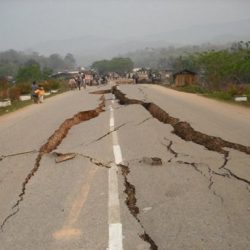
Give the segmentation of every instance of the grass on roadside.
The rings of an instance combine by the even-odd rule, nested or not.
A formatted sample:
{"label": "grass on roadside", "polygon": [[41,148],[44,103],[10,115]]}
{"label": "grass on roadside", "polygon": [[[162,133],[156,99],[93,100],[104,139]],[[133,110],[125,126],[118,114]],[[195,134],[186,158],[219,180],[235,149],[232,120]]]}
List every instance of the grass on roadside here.
{"label": "grass on roadside", "polygon": [[[29,100],[25,101],[13,100],[15,101],[12,101],[10,106],[4,107],[0,107],[0,116],[16,111],[29,105],[34,104],[33,100]],[[62,93],[67,91],[69,89],[65,88],[61,88],[57,93],[51,93],[51,95],[47,96],[45,96],[45,100],[49,98]]]}
{"label": "grass on roadside", "polygon": [[0,116],[8,113],[13,112],[17,110],[25,107],[33,103],[33,101],[32,100],[24,101],[20,101],[14,100],[16,101],[12,101],[10,106],[5,107],[1,107],[0,110]]}
{"label": "grass on roadside", "polygon": [[250,107],[250,86],[247,86],[246,89],[245,95],[247,96],[248,100],[249,101],[241,102],[236,102],[234,99],[234,97],[230,91],[210,91],[206,89],[201,86],[195,85],[187,85],[185,86],[178,87],[172,86],[168,86],[172,89],[176,89],[174,90],[190,93],[194,93],[199,94],[203,96],[227,102],[232,103],[239,105],[244,105],[242,106]]}

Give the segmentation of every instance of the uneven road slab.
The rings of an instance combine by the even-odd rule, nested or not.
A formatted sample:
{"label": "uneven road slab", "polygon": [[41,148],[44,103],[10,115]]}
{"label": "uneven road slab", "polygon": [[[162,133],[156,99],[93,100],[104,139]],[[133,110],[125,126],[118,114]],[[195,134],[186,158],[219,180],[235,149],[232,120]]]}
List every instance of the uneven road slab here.
{"label": "uneven road slab", "polygon": [[[108,85],[102,88],[90,87],[85,91],[72,91],[47,100],[43,105],[33,105],[21,111],[0,118],[0,201],[0,221],[1,225],[0,238],[0,249],[129,249],[250,249],[250,196],[250,156],[248,150],[250,139],[249,122],[249,110],[240,107],[236,107],[197,96],[177,92],[153,85],[123,85],[116,88],[129,98],[149,103],[154,103],[171,116],[189,124],[196,131],[200,131],[205,139],[197,143],[192,136],[184,139],[177,133],[173,133],[174,129],[173,124],[164,122],[149,109],[141,103],[121,105],[114,95],[105,91],[94,95],[89,92],[112,88]],[[221,146],[215,137],[234,143],[227,148]],[[235,148],[236,143],[242,146]],[[106,99],[100,98],[103,94]]]}

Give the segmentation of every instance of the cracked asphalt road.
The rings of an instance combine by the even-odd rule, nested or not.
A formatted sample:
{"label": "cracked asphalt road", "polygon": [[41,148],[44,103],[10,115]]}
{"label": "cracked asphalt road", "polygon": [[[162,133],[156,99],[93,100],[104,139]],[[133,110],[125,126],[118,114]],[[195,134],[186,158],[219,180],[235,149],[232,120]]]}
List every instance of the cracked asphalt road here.
{"label": "cracked asphalt road", "polygon": [[[250,249],[250,154],[233,148],[225,148],[221,151],[207,146],[207,138],[212,139],[209,143],[213,145],[216,136],[247,149],[250,145],[250,110],[222,103],[193,95],[177,92],[153,85],[123,85],[118,88],[127,98],[155,104],[172,117],[188,124],[195,130],[207,136],[201,145],[191,140],[186,140],[174,133],[171,124],[162,123],[140,104],[122,105],[113,100],[109,85],[103,88],[90,87],[87,91],[72,91],[47,100],[43,105],[33,105],[18,112],[0,118],[0,225],[0,249],[88,249],[193,249]],[[115,162],[113,148],[113,143],[119,143],[122,155],[121,165],[117,164],[120,222],[122,226],[122,248],[113,246],[109,228],[109,200],[112,195],[109,190],[109,171]],[[69,153],[74,154],[72,159],[56,163],[56,156]],[[110,107],[114,112],[113,129],[110,130]],[[151,164],[150,158],[161,159],[162,165]],[[99,98],[104,94],[105,100]],[[89,93],[99,90],[96,94]]]}

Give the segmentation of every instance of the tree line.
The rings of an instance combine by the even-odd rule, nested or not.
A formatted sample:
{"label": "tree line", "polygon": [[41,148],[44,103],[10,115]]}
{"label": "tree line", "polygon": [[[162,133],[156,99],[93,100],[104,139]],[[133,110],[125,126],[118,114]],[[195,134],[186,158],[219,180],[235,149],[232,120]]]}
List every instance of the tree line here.
{"label": "tree line", "polygon": [[19,78],[24,78],[30,74],[36,78],[41,78],[44,74],[47,75],[48,73],[60,71],[73,69],[75,67],[76,63],[75,59],[73,55],[69,53],[63,57],[58,54],[52,54],[48,57],[40,55],[36,52],[29,53],[14,51],[16,50],[7,50],[9,51],[0,52],[0,77],[7,76],[13,76]]}
{"label": "tree line", "polygon": [[235,42],[231,44],[219,45],[206,44],[198,46],[187,46],[178,48],[171,46],[167,48],[147,48],[143,50],[139,50],[125,55],[132,59],[136,67],[147,67],[160,70],[172,70],[174,73],[185,69],[196,72],[200,76],[200,80],[203,85],[211,89],[221,89],[225,87],[225,85],[232,84],[241,84],[250,83],[250,41],[246,42],[241,41],[239,42]]}
{"label": "tree line", "polygon": [[98,71],[98,73],[102,75],[111,72],[115,72],[121,75],[132,71],[134,66],[134,65],[133,61],[129,58],[119,57],[117,57],[110,60],[103,60],[97,61],[92,64],[91,68],[97,71]]}
{"label": "tree line", "polygon": [[221,50],[210,50],[203,52],[191,53],[175,58],[171,63],[172,68],[177,71],[179,70],[186,69],[197,72],[203,80],[204,85],[212,89],[219,89],[223,88],[229,84],[243,84],[250,83],[250,42],[244,42],[243,41],[236,43],[232,44],[229,48]]}

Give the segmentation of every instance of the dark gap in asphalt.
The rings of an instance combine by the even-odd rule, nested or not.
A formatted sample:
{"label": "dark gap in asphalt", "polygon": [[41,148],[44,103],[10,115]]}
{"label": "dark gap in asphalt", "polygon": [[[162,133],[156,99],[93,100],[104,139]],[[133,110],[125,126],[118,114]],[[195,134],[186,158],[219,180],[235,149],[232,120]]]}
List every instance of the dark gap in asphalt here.
{"label": "dark gap in asphalt", "polygon": [[158,248],[157,246],[151,237],[147,234],[143,225],[141,221],[139,220],[138,215],[140,211],[139,208],[136,203],[137,203],[136,194],[136,189],[134,185],[129,182],[127,177],[130,172],[130,170],[128,166],[121,164],[120,164],[117,166],[121,168],[121,171],[124,178],[124,184],[125,188],[124,192],[127,196],[127,197],[125,202],[131,214],[132,214],[139,224],[144,231],[144,233],[139,237],[142,239],[150,245],[150,250],[157,250]]}
{"label": "dark gap in asphalt", "polygon": [[147,233],[143,233],[145,234],[140,235],[140,238],[144,240],[144,241],[149,243],[150,245],[150,250],[157,250],[158,248],[158,247],[155,243]]}
{"label": "dark gap in asphalt", "polygon": [[112,90],[111,89],[107,89],[105,90],[101,90],[90,92],[90,94],[96,94],[100,95],[101,93],[101,95],[108,94],[112,93]]}
{"label": "dark gap in asphalt", "polygon": [[121,91],[116,88],[118,87],[113,87],[113,92],[116,97],[122,105],[137,104],[142,105],[145,109],[149,111],[152,116],[161,122],[167,124],[171,125],[174,129],[173,133],[174,133],[181,138],[186,141],[191,141],[197,144],[202,145],[208,149],[208,150],[215,151],[222,154],[227,153],[223,148],[231,148],[245,153],[250,155],[250,147],[235,143],[230,142],[222,139],[223,138],[208,135],[200,132],[193,129],[189,123],[181,121],[177,118],[171,116],[165,111],[157,105],[153,103],[146,103],[142,101],[133,99],[128,99]]}
{"label": "dark gap in asphalt", "polygon": [[229,161],[228,156],[230,152],[223,148],[228,148],[233,149],[250,155],[250,146],[247,146],[240,144],[227,141],[219,137],[208,135],[198,131],[194,130],[188,122],[181,121],[177,118],[171,116],[164,110],[154,103],[141,101],[142,100],[131,99],[127,98],[125,94],[120,91],[115,85],[112,89],[112,92],[119,101],[120,105],[126,105],[137,104],[142,106],[155,118],[162,123],[171,125],[173,128],[173,133],[185,141],[190,141],[199,145],[203,146],[207,149],[224,155],[224,163],[220,169],[225,169],[230,175],[236,179],[246,183],[250,185],[250,181],[240,177],[233,173],[230,169],[226,168]]}
{"label": "dark gap in asphalt", "polygon": [[105,99],[103,95],[100,99],[102,101],[101,102],[96,109],[87,111],[80,112],[76,114],[71,118],[65,120],[60,126],[52,135],[47,141],[39,150],[38,156],[37,156],[34,167],[27,176],[22,184],[21,194],[20,192],[19,197],[19,198],[12,208],[17,210],[15,211],[6,217],[3,221],[1,225],[1,231],[3,231],[3,229],[8,220],[15,215],[16,215],[19,210],[19,206],[20,204],[23,200],[25,195],[26,189],[26,187],[30,180],[35,174],[38,170],[39,169],[41,160],[43,156],[44,155],[49,153],[56,149],[67,135],[70,129],[74,126],[85,121],[87,121],[96,117],[102,112],[104,112],[105,103]]}

